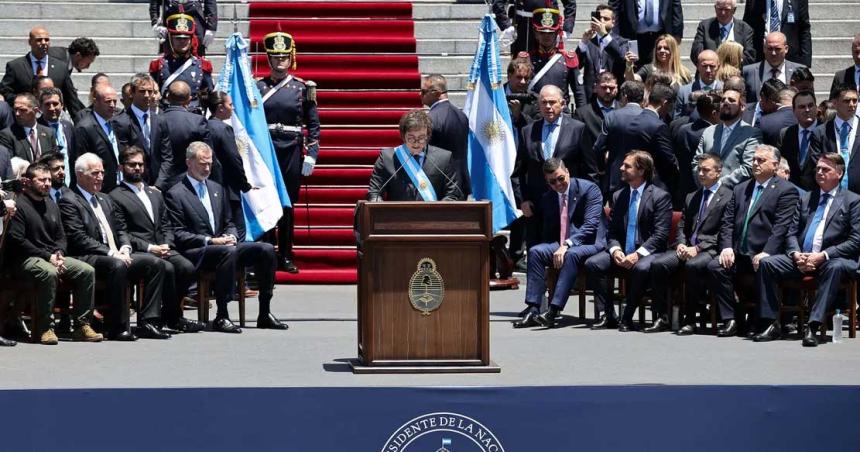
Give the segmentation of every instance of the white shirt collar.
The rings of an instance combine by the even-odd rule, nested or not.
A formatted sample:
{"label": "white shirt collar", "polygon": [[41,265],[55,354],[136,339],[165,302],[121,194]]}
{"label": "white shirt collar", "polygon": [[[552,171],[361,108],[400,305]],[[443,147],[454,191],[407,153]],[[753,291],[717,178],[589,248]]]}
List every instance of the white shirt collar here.
{"label": "white shirt collar", "polygon": [[740,117],[738,117],[735,122],[729,125],[723,124],[724,128],[724,130],[732,130],[740,123],[742,118]]}
{"label": "white shirt collar", "polygon": [[770,182],[774,179],[774,176],[773,176],[760,184],[754,179],[755,183],[754,185],[757,186],[767,187]]}
{"label": "white shirt collar", "polygon": [[856,115],[851,118],[851,119],[847,121],[843,120],[837,116],[836,115],[834,123],[837,134],[838,134],[841,129],[843,123],[847,122],[850,126],[851,127],[851,131],[854,131],[854,125],[855,125],[857,121],[857,117]]}
{"label": "white shirt collar", "polygon": [[711,186],[706,188],[708,190],[713,194],[718,190],[721,185],[721,182],[718,180],[716,183]]}
{"label": "white shirt collar", "polygon": [[206,180],[204,179],[203,181],[199,181],[188,174],[186,174],[187,179],[191,182],[192,185],[195,189],[196,190],[199,185],[205,185]]}
{"label": "white shirt collar", "polygon": [[617,107],[617,101],[613,100],[612,104],[608,106],[602,103],[599,99],[595,98],[595,100],[600,108],[611,108],[616,109]]}
{"label": "white shirt collar", "polygon": [[818,126],[817,119],[816,121],[812,123],[809,127],[805,128],[801,126],[798,123],[798,129],[801,134],[804,130],[808,130],[809,132],[813,132],[816,128]]}
{"label": "white shirt collar", "polygon": [[144,190],[146,187],[145,183],[141,183],[143,188],[138,188],[136,184],[133,184],[123,180],[122,183],[131,189],[134,193],[138,193]]}
{"label": "white shirt collar", "polygon": [[91,199],[94,195],[90,193],[84,189],[79,185],[77,185],[78,190],[79,190],[85,199],[87,203],[87,204],[91,204]]}
{"label": "white shirt collar", "polygon": [[638,188],[634,189],[630,186],[631,191],[631,195],[632,197],[632,192],[635,191],[639,193],[639,198],[641,201],[642,196],[647,185],[647,182],[643,182]]}
{"label": "white shirt collar", "polygon": [[826,194],[830,196],[829,201],[833,200],[837,194],[839,190],[839,185],[838,185],[831,190],[827,192],[825,192],[822,190],[820,190],[819,199],[825,194]]}

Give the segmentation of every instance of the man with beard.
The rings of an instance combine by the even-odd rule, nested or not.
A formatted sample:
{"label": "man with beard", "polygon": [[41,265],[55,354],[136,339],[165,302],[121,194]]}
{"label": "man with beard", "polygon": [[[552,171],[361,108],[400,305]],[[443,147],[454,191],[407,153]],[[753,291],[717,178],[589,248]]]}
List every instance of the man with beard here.
{"label": "man with beard", "polygon": [[[610,72],[602,72],[596,79],[593,89],[594,96],[589,104],[575,110],[573,117],[586,125],[585,131],[591,143],[595,143],[603,130],[604,120],[606,116],[620,107],[617,102],[618,92],[617,78]],[[597,154],[598,150],[594,150],[598,171],[598,180],[603,180],[606,173],[606,156]]]}
{"label": "man with beard", "polygon": [[58,152],[53,152],[44,155],[38,162],[46,165],[50,173],[51,179],[51,184],[48,195],[56,203],[65,196],[75,195],[69,188],[66,181],[68,180],[68,171],[65,165],[66,156]]}
{"label": "man with beard", "polygon": [[203,58],[196,56],[192,44],[192,37],[195,32],[194,18],[185,14],[175,14],[168,17],[165,22],[168,35],[168,51],[150,62],[149,72],[160,88],[163,96],[174,81],[184,81],[190,88],[190,101],[188,107],[189,111],[200,114],[204,113],[199,101],[200,97],[205,97],[214,87],[211,75],[213,70],[211,62]]}

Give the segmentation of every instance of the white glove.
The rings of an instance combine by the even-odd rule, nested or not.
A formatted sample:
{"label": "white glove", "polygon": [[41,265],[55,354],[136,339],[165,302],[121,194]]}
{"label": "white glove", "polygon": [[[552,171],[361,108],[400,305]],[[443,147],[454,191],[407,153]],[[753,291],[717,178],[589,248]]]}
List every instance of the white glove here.
{"label": "white glove", "polygon": [[215,37],[215,32],[211,30],[206,30],[203,39],[203,46],[208,48],[214,41]]}
{"label": "white glove", "polygon": [[307,154],[304,158],[302,169],[302,175],[306,177],[311,175],[313,171],[315,164],[315,158]]}
{"label": "white glove", "polygon": [[500,45],[504,47],[508,47],[515,41],[517,37],[517,33],[516,29],[512,26],[510,26],[501,33],[500,40]]}
{"label": "white glove", "polygon": [[153,26],[153,31],[155,36],[160,42],[164,42],[166,39],[167,35],[167,31],[166,27],[156,24],[157,25]]}

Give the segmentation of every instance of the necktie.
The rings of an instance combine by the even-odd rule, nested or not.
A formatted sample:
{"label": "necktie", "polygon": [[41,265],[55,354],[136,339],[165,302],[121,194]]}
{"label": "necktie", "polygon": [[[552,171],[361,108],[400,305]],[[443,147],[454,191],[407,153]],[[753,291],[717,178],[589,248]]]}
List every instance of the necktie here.
{"label": "necktie", "polygon": [[697,214],[696,219],[694,232],[691,238],[691,245],[697,245],[698,243],[697,233],[702,219],[705,213],[708,206],[708,201],[711,194],[711,190],[705,189],[703,192],[702,202],[701,203],[700,208]]}
{"label": "necktie", "polygon": [[54,196],[55,202],[59,202],[62,196],[61,191],[62,190],[56,190]]}
{"label": "necktie", "polygon": [[828,193],[823,194],[810,224],[809,225],[804,239],[802,251],[806,253],[812,252],[815,233],[824,217],[824,214],[830,194]]}
{"label": "necktie", "polygon": [[548,159],[552,157],[554,152],[553,134],[555,127],[555,123],[549,123],[545,122],[543,130],[543,150],[544,158]]}
{"label": "necktie", "polygon": [[55,135],[57,145],[60,152],[64,152],[66,145],[64,134],[59,130],[59,122],[54,122],[56,123],[51,123],[51,127],[53,128]]}
{"label": "necktie", "polygon": [[118,252],[111,227],[102,209],[95,196],[95,194],[89,198],[101,230],[103,243],[107,243],[111,252],[115,253]]}
{"label": "necktie", "polygon": [[769,32],[776,32],[780,31],[780,18],[777,4],[776,0],[770,0],[770,27]]}
{"label": "necktie", "polygon": [[798,158],[799,162],[798,162],[801,169],[803,168],[805,163],[808,150],[809,142],[809,137],[810,131],[807,129],[805,129],[801,132],[802,136],[800,144],[799,154]]}
{"label": "necktie", "polygon": [[151,145],[151,130],[149,122],[149,114],[145,112],[142,116],[143,121],[142,128],[142,132],[144,136],[144,140],[145,144],[147,150],[149,150]]}
{"label": "necktie", "polygon": [[653,7],[652,0],[645,0],[645,9],[644,20],[645,24],[649,27],[654,24],[653,17]]}
{"label": "necktie", "polygon": [[725,42],[728,36],[728,30],[727,26],[721,26],[720,31],[720,43]]}
{"label": "necktie", "polygon": [[603,111],[604,116],[610,112],[614,110],[614,108],[612,107],[601,107],[602,113]]}
{"label": "necktie", "polygon": [[197,191],[199,199],[203,205],[207,215],[211,229],[215,234],[214,214],[211,209],[211,203],[206,202],[206,197],[207,189],[204,181],[197,184]]}
{"label": "necktie", "polygon": [[[849,141],[850,124],[846,121],[844,121],[839,132],[840,144],[840,154],[843,158],[845,162],[845,168],[848,168],[849,164],[849,151],[848,147]],[[848,183],[848,175],[846,171],[840,183],[840,187],[843,189],[847,189]]]}
{"label": "necktie", "polygon": [[559,242],[561,246],[567,238],[569,224],[568,213],[568,205],[567,194],[565,193],[561,195],[562,197],[562,206],[560,214],[560,237]]}
{"label": "necktie", "polygon": [[42,60],[36,60],[36,69],[34,77],[38,77],[42,75],[43,69]]}
{"label": "necktie", "polygon": [[414,154],[413,157],[416,161],[418,165],[419,168],[423,167],[423,157],[425,157],[421,154]]}
{"label": "necktie", "polygon": [[37,161],[41,156],[36,130],[36,125],[30,129],[29,136],[29,141],[31,146],[33,157],[33,162]]}
{"label": "necktie", "polygon": [[748,225],[755,206],[762,192],[764,187],[762,185],[758,185],[755,190],[753,196],[751,200],[750,207],[747,212],[745,217],[742,231],[741,246],[741,251],[744,252],[748,251],[747,234]]}
{"label": "necktie", "polygon": [[[110,122],[106,121],[105,126],[106,132],[117,162],[119,161],[119,150],[117,141]],[[122,171],[117,171],[116,179],[117,183],[122,181]]]}
{"label": "necktie", "polygon": [[625,254],[631,254],[634,250],[636,241],[638,217],[638,208],[639,194],[638,190],[631,190],[631,197],[629,205],[627,226],[625,244]]}
{"label": "necktie", "polygon": [[778,68],[774,68],[772,67],[770,71],[771,73],[771,78],[774,79],[778,79],[780,74],[780,70]]}

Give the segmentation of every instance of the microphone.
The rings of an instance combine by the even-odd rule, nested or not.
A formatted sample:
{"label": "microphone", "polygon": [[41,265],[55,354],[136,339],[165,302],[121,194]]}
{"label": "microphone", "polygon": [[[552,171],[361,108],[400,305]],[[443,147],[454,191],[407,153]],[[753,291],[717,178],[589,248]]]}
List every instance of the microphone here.
{"label": "microphone", "polygon": [[429,159],[429,153],[425,155],[425,160],[431,163],[435,169],[441,173],[445,177],[448,182],[453,184],[456,187],[462,198],[464,200],[467,198],[460,188],[458,183],[451,178],[437,165],[433,161]]}
{"label": "microphone", "polygon": [[395,170],[395,172],[382,184],[378,190],[380,198],[381,198],[383,193],[383,189],[388,185],[399,172],[403,167],[402,163],[401,166]]}

